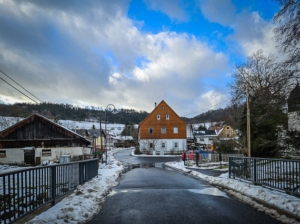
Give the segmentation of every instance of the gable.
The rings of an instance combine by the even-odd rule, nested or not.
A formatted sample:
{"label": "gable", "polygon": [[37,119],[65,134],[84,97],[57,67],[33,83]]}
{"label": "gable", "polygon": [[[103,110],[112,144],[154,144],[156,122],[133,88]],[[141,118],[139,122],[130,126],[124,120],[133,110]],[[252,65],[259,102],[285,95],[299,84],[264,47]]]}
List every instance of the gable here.
{"label": "gable", "polygon": [[227,125],[226,124],[220,133],[219,136],[222,137],[235,137],[237,136],[237,132],[236,134],[235,130],[232,129],[231,126]]}
{"label": "gable", "polygon": [[[162,121],[166,120],[167,115],[169,117],[168,120],[174,120],[179,124],[184,125],[182,124],[186,125],[186,123],[183,119],[179,117],[175,111],[163,100],[162,100],[154,109],[140,124],[140,126],[144,124],[145,123],[149,122],[154,123],[152,122],[158,121],[155,123],[162,123]],[[157,118],[158,114],[160,117],[160,119]]]}
{"label": "gable", "polygon": [[31,116],[6,129],[0,133],[0,139],[4,139],[9,140],[7,139],[21,140],[28,139],[26,140],[33,139],[47,139],[70,138],[74,138],[79,137],[75,133],[39,115],[35,114]]}
{"label": "gable", "polygon": [[147,117],[140,123],[139,128],[139,139],[187,139],[187,125],[185,121],[176,114],[173,110],[165,101],[161,101]]}

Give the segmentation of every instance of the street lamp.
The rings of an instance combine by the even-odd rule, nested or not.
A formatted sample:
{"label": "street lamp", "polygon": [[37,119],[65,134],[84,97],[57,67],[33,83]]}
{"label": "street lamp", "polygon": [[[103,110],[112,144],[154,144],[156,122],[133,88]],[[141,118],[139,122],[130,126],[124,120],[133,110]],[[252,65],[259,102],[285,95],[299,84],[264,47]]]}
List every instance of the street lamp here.
{"label": "street lamp", "polygon": [[111,106],[112,107],[113,107],[112,113],[114,114],[118,113],[117,112],[114,105],[112,104],[108,104],[105,110],[105,134],[106,132],[105,141],[106,159],[106,166],[107,164],[107,113],[106,113],[108,108]]}

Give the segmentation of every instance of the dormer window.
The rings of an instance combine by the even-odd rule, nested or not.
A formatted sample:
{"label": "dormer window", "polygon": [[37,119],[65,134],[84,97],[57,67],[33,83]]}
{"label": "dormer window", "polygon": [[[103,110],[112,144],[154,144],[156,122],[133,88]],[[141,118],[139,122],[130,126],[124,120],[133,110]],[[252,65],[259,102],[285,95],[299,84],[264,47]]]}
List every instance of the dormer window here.
{"label": "dormer window", "polygon": [[160,120],[160,114],[157,114],[157,120]]}

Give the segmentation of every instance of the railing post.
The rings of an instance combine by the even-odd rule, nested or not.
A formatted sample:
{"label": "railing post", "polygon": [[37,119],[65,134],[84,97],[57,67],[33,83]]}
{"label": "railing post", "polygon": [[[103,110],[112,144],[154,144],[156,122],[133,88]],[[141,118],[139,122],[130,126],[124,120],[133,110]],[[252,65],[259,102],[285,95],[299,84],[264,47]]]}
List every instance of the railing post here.
{"label": "railing post", "polygon": [[231,165],[232,161],[232,157],[228,157],[229,165],[229,178],[231,178],[231,167],[232,163]]}
{"label": "railing post", "polygon": [[52,166],[51,169],[51,201],[52,207],[55,203],[56,191],[56,166]]}
{"label": "railing post", "polygon": [[256,186],[257,179],[257,175],[256,164],[256,160],[254,157],[253,159],[254,163],[253,161],[254,167],[254,183]]}

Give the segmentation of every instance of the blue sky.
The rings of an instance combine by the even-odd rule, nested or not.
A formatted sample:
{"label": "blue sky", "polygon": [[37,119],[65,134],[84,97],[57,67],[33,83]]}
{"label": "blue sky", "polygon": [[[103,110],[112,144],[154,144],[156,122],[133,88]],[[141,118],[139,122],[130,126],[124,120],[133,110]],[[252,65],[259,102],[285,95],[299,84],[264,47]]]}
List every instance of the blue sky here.
{"label": "blue sky", "polygon": [[[76,0],[54,1],[40,0],[5,0],[0,2],[0,69],[40,99],[48,102],[73,104],[81,107],[90,106],[104,108],[109,104],[114,104],[116,108],[127,108],[151,112],[155,103],[164,100],[181,116],[193,117],[208,110],[226,107],[229,103],[230,96],[227,84],[232,81],[235,65],[244,62],[246,58],[261,49],[266,54],[277,54],[273,30],[276,26],[271,19],[279,9],[278,2],[271,0],[137,0],[86,1]],[[32,102],[0,79],[0,103]],[[7,77],[0,73],[0,77],[13,84]]]}

